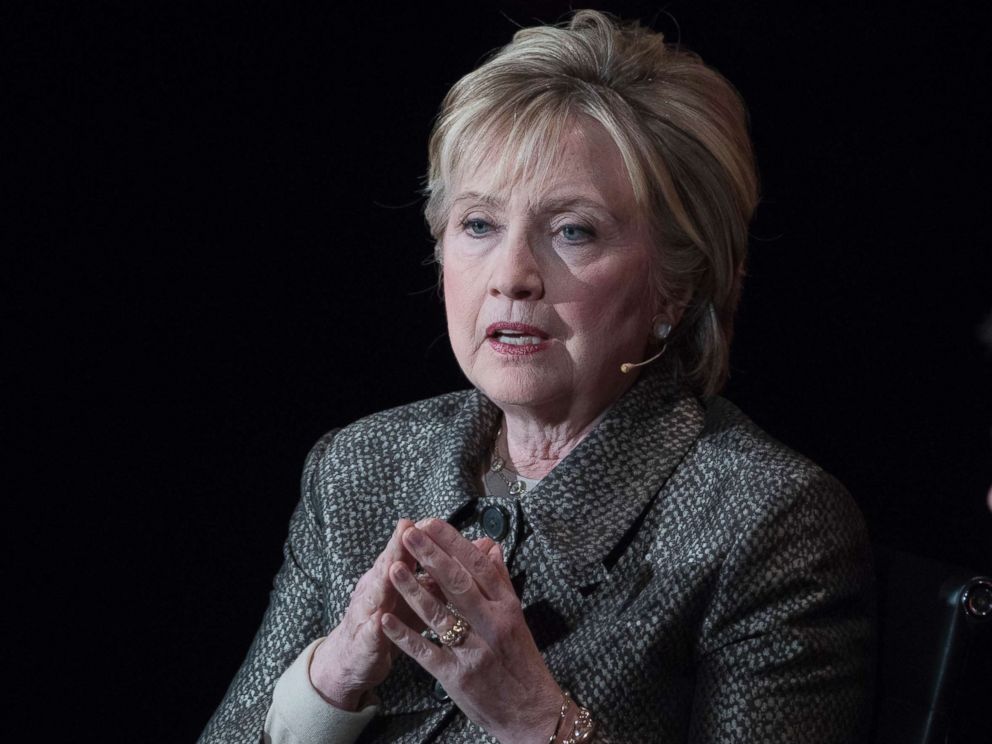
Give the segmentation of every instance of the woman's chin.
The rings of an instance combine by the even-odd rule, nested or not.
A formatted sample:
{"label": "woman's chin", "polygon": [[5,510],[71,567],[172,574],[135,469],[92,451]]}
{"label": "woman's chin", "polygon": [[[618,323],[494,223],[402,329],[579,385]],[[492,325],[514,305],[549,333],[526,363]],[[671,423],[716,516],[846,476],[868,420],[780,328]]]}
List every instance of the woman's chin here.
{"label": "woman's chin", "polygon": [[568,384],[564,380],[564,376],[546,368],[533,368],[521,367],[512,369],[488,369],[470,377],[473,384],[491,400],[501,406],[539,407],[560,399],[567,398],[569,394]]}

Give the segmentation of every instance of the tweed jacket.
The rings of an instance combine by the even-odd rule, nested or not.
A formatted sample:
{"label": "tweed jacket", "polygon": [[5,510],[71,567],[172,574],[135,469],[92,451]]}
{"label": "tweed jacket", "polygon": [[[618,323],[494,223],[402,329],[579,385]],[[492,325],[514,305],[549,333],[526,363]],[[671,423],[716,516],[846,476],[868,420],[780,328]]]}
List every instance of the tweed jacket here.
{"label": "tweed jacket", "polygon": [[[274,683],[304,647],[337,625],[356,583],[386,544],[398,518],[444,517],[470,538],[482,537],[478,516],[487,505],[500,505],[510,520],[503,551],[528,624],[555,680],[595,714],[599,742],[855,742],[865,721],[872,628],[869,553],[862,517],[842,486],[814,464],[770,438],[725,399],[702,402],[680,389],[666,372],[644,374],[578,446],[534,490],[518,497],[481,495],[477,480],[498,424],[499,410],[478,391],[453,393],[370,416],[320,439],[306,460],[300,501],[291,519],[283,566],[276,577],[265,617],[245,661],[199,742],[259,742]],[[380,689],[381,711],[362,733],[359,742],[496,742],[466,718],[424,671],[402,653]]]}

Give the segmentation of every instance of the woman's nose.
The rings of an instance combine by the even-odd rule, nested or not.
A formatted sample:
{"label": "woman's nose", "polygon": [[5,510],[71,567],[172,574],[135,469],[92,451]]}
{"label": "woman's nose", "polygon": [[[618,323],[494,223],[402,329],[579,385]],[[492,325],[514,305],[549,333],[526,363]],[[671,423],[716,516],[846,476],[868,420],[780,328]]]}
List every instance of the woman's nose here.
{"label": "woman's nose", "polygon": [[527,234],[511,235],[497,252],[496,258],[497,264],[491,278],[490,294],[494,296],[503,296],[514,301],[542,299],[544,293],[544,285],[541,270]]}

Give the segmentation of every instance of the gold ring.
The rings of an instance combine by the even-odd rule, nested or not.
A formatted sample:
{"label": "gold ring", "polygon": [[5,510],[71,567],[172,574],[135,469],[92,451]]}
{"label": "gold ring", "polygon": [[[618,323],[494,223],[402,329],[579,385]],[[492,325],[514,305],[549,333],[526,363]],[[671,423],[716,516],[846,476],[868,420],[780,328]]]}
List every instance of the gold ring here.
{"label": "gold ring", "polygon": [[453,647],[461,644],[471,628],[464,618],[456,616],[454,624],[450,629],[439,635],[439,640],[442,645],[448,647]]}

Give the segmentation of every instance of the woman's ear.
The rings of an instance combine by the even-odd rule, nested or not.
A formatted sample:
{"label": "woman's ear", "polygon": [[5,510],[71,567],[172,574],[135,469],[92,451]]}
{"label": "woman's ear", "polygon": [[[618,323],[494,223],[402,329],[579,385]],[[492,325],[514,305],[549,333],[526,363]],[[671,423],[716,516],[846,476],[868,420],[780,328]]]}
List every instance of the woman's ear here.
{"label": "woman's ear", "polygon": [[661,296],[657,302],[655,316],[660,315],[664,317],[666,322],[670,324],[673,330],[677,328],[691,299],[693,291],[692,288],[684,288],[682,291]]}

